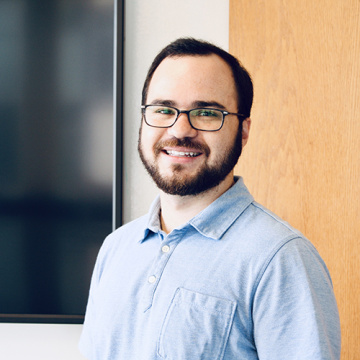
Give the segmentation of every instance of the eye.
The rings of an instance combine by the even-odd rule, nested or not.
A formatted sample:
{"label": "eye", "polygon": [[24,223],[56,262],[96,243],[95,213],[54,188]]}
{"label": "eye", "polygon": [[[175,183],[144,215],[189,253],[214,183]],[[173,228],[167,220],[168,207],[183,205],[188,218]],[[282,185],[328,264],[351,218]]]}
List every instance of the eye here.
{"label": "eye", "polygon": [[213,119],[221,118],[221,114],[222,115],[220,111],[212,109],[208,109],[204,108],[206,109],[195,109],[192,113],[191,115],[197,117],[206,117],[215,118]]}
{"label": "eye", "polygon": [[157,114],[170,115],[174,115],[176,113],[174,109],[167,107],[155,107],[153,111],[153,112]]}

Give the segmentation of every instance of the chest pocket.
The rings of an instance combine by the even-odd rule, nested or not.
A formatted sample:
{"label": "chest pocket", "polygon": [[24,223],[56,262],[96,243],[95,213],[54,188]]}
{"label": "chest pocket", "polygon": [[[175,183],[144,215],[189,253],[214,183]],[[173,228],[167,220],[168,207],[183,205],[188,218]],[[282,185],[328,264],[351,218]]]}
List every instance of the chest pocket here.
{"label": "chest pocket", "polygon": [[214,360],[222,360],[237,304],[232,301],[216,297],[205,295],[181,288],[178,288],[176,291],[165,318],[160,335],[158,347],[158,353],[161,358],[172,360],[182,360],[186,359],[203,360],[209,359]]}

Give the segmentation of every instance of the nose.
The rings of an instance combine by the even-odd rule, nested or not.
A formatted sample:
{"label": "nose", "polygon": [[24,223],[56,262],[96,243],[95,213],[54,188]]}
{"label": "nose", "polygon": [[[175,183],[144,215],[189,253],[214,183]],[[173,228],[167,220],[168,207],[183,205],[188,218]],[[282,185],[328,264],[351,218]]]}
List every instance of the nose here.
{"label": "nose", "polygon": [[185,113],[180,113],[175,123],[172,127],[168,128],[168,133],[173,136],[177,138],[194,137],[197,135],[197,130],[192,127],[189,120],[188,115]]}

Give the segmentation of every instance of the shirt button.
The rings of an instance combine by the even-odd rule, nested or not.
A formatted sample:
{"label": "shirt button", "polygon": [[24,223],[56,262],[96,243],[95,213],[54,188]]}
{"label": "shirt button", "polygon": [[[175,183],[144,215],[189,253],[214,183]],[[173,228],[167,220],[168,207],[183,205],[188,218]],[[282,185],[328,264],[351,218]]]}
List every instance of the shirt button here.
{"label": "shirt button", "polygon": [[152,284],[155,283],[156,279],[157,278],[153,275],[148,278],[148,282]]}
{"label": "shirt button", "polygon": [[164,253],[168,253],[170,251],[170,247],[168,245],[164,245],[162,248],[162,252]]}

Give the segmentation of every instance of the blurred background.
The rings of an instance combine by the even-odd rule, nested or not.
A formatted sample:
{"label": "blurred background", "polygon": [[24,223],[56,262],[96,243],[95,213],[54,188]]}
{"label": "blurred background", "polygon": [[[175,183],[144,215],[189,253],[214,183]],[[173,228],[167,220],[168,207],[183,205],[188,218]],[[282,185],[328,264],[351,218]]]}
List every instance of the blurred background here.
{"label": "blurred background", "polygon": [[98,250],[104,238],[112,229],[113,99],[113,53],[114,9],[113,1],[51,0],[0,0],[0,172],[0,314],[37,314],[82,316],[85,310],[91,273]]}

